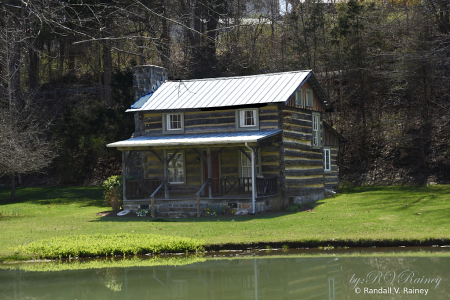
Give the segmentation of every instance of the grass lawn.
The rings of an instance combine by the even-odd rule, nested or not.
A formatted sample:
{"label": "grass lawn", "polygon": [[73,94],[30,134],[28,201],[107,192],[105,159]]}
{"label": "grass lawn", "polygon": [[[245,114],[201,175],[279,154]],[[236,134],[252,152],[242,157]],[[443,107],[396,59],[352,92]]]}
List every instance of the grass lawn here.
{"label": "grass lawn", "polygon": [[[408,244],[408,240],[416,243],[442,239],[442,243],[450,243],[450,184],[437,186],[391,187],[374,187],[344,188],[337,197],[325,199],[315,203],[313,212],[270,214],[250,216],[228,216],[176,219],[172,222],[152,222],[152,218],[102,217],[95,214],[109,209],[102,205],[102,187],[52,187],[18,188],[17,193],[18,201],[13,203],[5,200],[0,201],[0,260],[9,257],[20,258],[20,254],[14,254],[13,247],[44,239],[77,235],[110,234],[126,233],[133,234],[142,234],[155,233],[161,235],[171,235],[205,240],[206,246],[216,245],[261,243],[265,244],[304,243],[311,245],[325,245],[330,242],[339,242],[343,245],[370,245],[373,241],[389,244]],[[8,198],[10,191],[6,189],[0,189],[0,199]]]}

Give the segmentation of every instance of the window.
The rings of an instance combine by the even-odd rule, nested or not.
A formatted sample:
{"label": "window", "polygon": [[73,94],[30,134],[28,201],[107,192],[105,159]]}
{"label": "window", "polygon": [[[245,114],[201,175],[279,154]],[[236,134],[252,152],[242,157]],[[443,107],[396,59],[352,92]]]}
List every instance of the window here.
{"label": "window", "polygon": [[[183,151],[179,151],[172,159],[168,164],[168,175],[169,183],[172,184],[185,184],[186,182],[185,169],[185,160],[184,162],[185,152]],[[173,151],[172,153],[168,152],[167,155],[167,159],[168,159],[173,155]]]}
{"label": "window", "polygon": [[314,113],[312,115],[312,146],[316,147],[320,147],[320,114]]}
{"label": "window", "polygon": [[184,113],[170,113],[166,114],[163,114],[163,124],[162,128],[164,134],[183,134],[184,132]]}
{"label": "window", "polygon": [[311,107],[313,107],[313,91],[310,89],[306,89],[306,106]]}
{"label": "window", "polygon": [[181,116],[180,114],[170,114],[166,117],[168,118],[167,123],[167,130],[178,130],[182,129]]}
{"label": "window", "polygon": [[296,92],[295,97],[295,104],[296,106],[300,106],[303,107],[303,89],[301,88]]}
{"label": "window", "polygon": [[324,149],[324,170],[327,171],[331,171],[331,153],[330,149]]}
{"label": "window", "polygon": [[[241,184],[243,184],[245,189],[245,191],[251,191],[252,182],[251,177],[252,179],[252,170],[251,159],[248,158],[242,151],[239,151],[240,163],[240,172]],[[255,175],[257,175],[261,173],[261,171],[259,167],[259,158],[261,151],[258,151],[258,155],[255,158]],[[245,151],[246,154],[251,158],[252,152],[250,151]]]}
{"label": "window", "polygon": [[329,300],[335,300],[335,285],[334,278],[328,278],[329,292]]}
{"label": "window", "polygon": [[256,110],[243,110],[241,111],[240,112],[240,125],[241,127],[245,127],[256,126]]}
{"label": "window", "polygon": [[236,110],[236,130],[258,130],[259,128],[258,111],[258,109],[242,109],[240,110]]}

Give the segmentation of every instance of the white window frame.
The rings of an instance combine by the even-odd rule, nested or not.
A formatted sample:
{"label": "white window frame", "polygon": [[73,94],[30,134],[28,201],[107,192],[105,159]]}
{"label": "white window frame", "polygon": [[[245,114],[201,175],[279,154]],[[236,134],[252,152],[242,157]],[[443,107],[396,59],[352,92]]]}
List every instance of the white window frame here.
{"label": "white window frame", "polygon": [[[240,109],[236,110],[236,116],[235,120],[236,128],[237,131],[252,130],[259,130],[259,112],[258,108],[249,108],[247,109]],[[248,112],[251,111],[253,116],[254,121],[254,125],[246,125],[245,122],[245,118],[246,112]]]}
{"label": "white window frame", "polygon": [[320,147],[321,145],[320,125],[320,114],[318,113],[312,113],[312,146],[315,147]]}
{"label": "white window frame", "polygon": [[[162,122],[162,126],[163,134],[183,134],[184,132],[184,113],[182,112],[178,112],[174,113],[167,113],[163,114]],[[174,115],[178,115],[180,117],[180,121],[181,128],[170,128],[170,117]]]}
{"label": "white window frame", "polygon": [[305,96],[306,99],[305,103],[306,101],[306,106],[309,107],[313,107],[314,105],[313,90],[311,89],[306,89]]}
{"label": "white window frame", "polygon": [[301,87],[295,94],[295,105],[298,106],[302,107],[302,109],[304,105],[303,102],[304,102],[303,99],[303,90]]}
{"label": "white window frame", "polygon": [[[243,151],[238,150],[238,155],[239,161],[238,168],[239,166],[238,173],[239,178],[244,178],[243,173],[243,169],[248,167],[251,171],[251,159],[249,159],[241,152]],[[255,176],[262,176],[262,172],[261,155],[261,148],[258,152],[257,156],[254,158],[256,159],[255,166]],[[243,166],[243,160],[244,160],[248,161],[249,165],[247,166]],[[245,150],[247,151],[244,152],[251,157],[252,153],[253,152]],[[250,177],[251,178],[252,176],[250,170],[250,176],[246,177],[246,178]],[[249,190],[250,192],[251,190],[251,185]],[[251,179],[249,183],[251,184]]]}
{"label": "white window frame", "polygon": [[331,149],[327,148],[324,148],[324,171],[330,172],[331,170]]}
{"label": "white window frame", "polygon": [[[180,150],[182,151],[178,151],[174,158],[168,163],[168,169],[169,175],[168,180],[169,184],[174,185],[185,185],[187,176],[186,175],[186,161],[185,150]],[[183,181],[170,181],[170,171],[171,169],[176,170],[181,170],[182,172],[183,177]],[[177,168],[178,167],[171,167],[176,157],[180,155],[181,154],[182,156],[182,166]],[[167,155],[167,159],[176,151],[171,151],[170,153],[168,150]]]}

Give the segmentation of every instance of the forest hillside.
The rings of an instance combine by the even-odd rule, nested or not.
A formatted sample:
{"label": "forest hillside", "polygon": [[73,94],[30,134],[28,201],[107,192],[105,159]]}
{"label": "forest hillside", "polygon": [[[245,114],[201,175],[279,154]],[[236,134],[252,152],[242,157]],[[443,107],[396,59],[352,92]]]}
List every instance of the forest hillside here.
{"label": "forest hillside", "polygon": [[124,112],[133,102],[132,66],[148,64],[162,66],[168,70],[169,79],[182,79],[245,75],[308,69],[313,70],[335,107],[335,113],[326,116],[326,120],[348,139],[340,151],[340,165],[341,183],[362,184],[450,183],[450,3],[446,0],[331,1],[313,0],[141,0],[70,0],[66,1],[46,0],[23,1],[8,0],[0,2],[0,179],[4,185],[15,184],[97,184],[121,170],[121,158],[119,150],[105,148],[106,143],[129,138],[134,130],[134,116]]}

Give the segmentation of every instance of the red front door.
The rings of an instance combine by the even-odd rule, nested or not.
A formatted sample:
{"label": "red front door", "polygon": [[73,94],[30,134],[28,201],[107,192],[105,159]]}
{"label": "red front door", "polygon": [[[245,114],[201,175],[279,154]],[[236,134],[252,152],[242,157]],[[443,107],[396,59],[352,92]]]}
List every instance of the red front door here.
{"label": "red front door", "polygon": [[[219,167],[219,157],[216,157],[214,161],[212,163],[212,193],[213,195],[218,194],[220,194],[220,181],[219,176],[220,178]],[[208,166],[206,162],[204,162],[204,172],[205,176],[204,181],[205,181],[209,178],[208,173]],[[209,196],[209,186],[207,185],[204,190],[206,196]],[[211,151],[211,158],[213,158],[217,152],[215,151]],[[207,155],[206,151],[202,154],[206,157],[207,157]]]}

